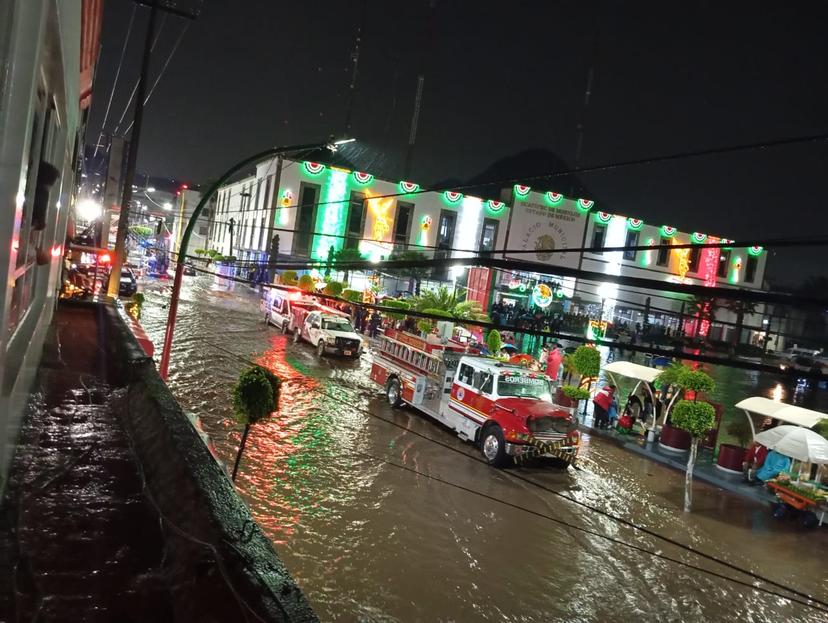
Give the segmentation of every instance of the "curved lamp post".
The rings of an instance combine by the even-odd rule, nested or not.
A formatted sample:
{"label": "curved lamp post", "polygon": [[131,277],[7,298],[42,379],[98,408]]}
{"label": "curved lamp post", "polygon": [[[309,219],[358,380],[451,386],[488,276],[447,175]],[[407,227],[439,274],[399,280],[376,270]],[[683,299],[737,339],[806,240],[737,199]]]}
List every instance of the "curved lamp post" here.
{"label": "curved lamp post", "polygon": [[346,143],[351,142],[355,139],[344,139],[336,141],[329,141],[321,143],[275,147],[253,155],[234,165],[215,181],[202,196],[187,224],[182,236],[178,251],[178,260],[169,307],[168,320],[165,333],[163,348],[159,369],[160,376],[166,381],[167,379],[180,292],[186,255],[192,233],[196,223],[208,201],[227,180],[238,171],[268,158],[288,153],[326,148],[336,151],[337,146]]}

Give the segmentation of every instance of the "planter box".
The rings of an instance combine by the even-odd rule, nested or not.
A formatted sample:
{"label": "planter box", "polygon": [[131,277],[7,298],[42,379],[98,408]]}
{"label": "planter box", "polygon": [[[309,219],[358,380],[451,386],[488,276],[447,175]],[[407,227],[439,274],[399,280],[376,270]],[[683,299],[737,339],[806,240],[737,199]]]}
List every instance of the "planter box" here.
{"label": "planter box", "polygon": [[716,467],[720,470],[730,473],[742,474],[742,469],[743,458],[745,450],[742,447],[731,444],[722,444],[719,449]]}
{"label": "planter box", "polygon": [[555,403],[560,406],[572,408],[573,407],[577,407],[577,402],[572,400],[563,393],[562,389],[559,386],[556,391]]}
{"label": "planter box", "polygon": [[673,452],[684,452],[690,449],[691,437],[689,433],[683,430],[668,425],[664,425],[661,430],[659,440],[659,445],[664,449]]}

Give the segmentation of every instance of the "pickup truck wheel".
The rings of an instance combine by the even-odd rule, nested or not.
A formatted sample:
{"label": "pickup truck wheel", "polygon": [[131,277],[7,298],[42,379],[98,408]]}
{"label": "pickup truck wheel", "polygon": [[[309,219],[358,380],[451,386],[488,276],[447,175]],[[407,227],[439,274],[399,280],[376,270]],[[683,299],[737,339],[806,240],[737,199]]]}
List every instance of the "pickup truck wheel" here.
{"label": "pickup truck wheel", "polygon": [[324,340],[320,340],[318,343],[317,348],[317,354],[320,358],[324,356],[325,352],[325,344]]}
{"label": "pickup truck wheel", "polygon": [[394,408],[401,406],[402,402],[401,389],[401,385],[399,379],[393,376],[386,384],[386,397],[390,406]]}
{"label": "pickup truck wheel", "polygon": [[293,335],[293,342],[294,344],[298,344],[300,340],[300,336],[301,330],[298,326]]}
{"label": "pickup truck wheel", "polygon": [[495,467],[504,467],[509,463],[509,458],[506,453],[505,440],[502,430],[499,425],[492,425],[484,429],[481,439],[481,450],[488,464]]}

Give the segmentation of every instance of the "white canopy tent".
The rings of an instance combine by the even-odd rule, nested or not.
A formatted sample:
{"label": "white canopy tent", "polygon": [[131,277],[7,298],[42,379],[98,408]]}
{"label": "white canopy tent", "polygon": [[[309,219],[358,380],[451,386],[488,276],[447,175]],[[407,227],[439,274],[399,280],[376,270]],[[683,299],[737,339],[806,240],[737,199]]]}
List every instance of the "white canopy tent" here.
{"label": "white canopy tent", "polygon": [[776,401],[764,397],[757,396],[744,399],[734,406],[745,411],[754,439],[756,435],[751,413],[779,420],[786,423],[810,429],[822,419],[828,419],[828,414]]}
{"label": "white canopy tent", "polygon": [[627,361],[615,361],[606,365],[603,370],[610,378],[613,384],[617,387],[620,386],[615,377],[620,376],[629,378],[639,381],[630,393],[630,397],[638,391],[639,387],[643,384],[652,401],[653,409],[653,420],[651,425],[644,423],[646,429],[652,431],[656,429],[657,423],[657,416],[655,410],[656,400],[651,385],[657,376],[660,374],[661,370]]}

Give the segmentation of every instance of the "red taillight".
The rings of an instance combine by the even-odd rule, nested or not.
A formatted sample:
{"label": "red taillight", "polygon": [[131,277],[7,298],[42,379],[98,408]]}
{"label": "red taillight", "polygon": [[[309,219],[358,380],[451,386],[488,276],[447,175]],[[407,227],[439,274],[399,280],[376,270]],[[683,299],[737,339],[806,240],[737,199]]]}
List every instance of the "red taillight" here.
{"label": "red taillight", "polygon": [[110,263],[111,261],[111,255],[108,253],[104,253],[99,256],[99,262],[106,264]]}

